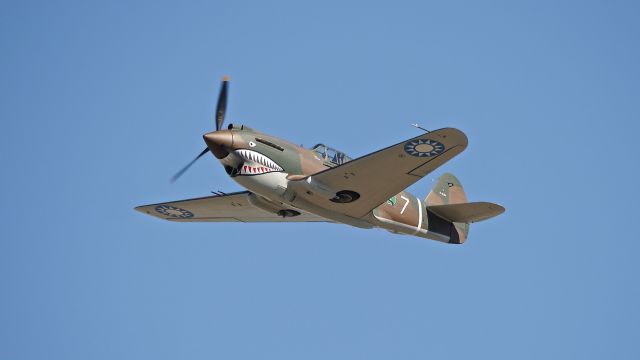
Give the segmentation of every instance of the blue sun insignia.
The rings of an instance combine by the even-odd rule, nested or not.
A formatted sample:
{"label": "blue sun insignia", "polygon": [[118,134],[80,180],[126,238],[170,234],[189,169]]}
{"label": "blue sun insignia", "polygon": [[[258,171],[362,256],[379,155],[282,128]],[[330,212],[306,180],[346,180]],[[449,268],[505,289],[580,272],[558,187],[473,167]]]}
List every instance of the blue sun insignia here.
{"label": "blue sun insignia", "polygon": [[429,157],[441,154],[445,150],[445,146],[441,143],[437,141],[429,139],[420,139],[407,142],[404,146],[404,151],[410,155],[418,157]]}
{"label": "blue sun insignia", "polygon": [[179,218],[183,219],[195,217],[193,213],[187,210],[172,206],[168,205],[159,205],[155,207],[155,211],[163,215],[168,216],[174,218]]}

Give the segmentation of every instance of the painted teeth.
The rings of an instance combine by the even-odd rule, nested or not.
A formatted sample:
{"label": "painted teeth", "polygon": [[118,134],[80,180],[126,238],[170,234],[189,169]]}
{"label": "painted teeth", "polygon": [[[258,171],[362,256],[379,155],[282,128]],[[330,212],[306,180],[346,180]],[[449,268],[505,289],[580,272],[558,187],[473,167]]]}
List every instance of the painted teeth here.
{"label": "painted teeth", "polygon": [[240,174],[260,174],[277,171],[282,171],[283,169],[270,159],[260,153],[250,150],[243,149],[235,151],[246,161],[250,164],[244,165],[240,170]]}

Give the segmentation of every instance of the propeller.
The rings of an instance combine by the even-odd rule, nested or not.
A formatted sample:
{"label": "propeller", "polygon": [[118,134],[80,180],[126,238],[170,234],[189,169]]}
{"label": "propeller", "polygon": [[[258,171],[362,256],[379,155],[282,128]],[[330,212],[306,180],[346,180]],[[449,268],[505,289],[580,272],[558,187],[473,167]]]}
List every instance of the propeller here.
{"label": "propeller", "polygon": [[207,146],[200,154],[189,163],[185,166],[182,169],[172,176],[171,181],[171,183],[173,183],[187,171],[195,162],[208,152],[209,152],[209,148]]}
{"label": "propeller", "polygon": [[[229,77],[225,76],[222,81],[221,88],[219,93],[215,115],[215,119],[216,131],[221,130],[225,118],[227,103],[228,93],[228,89]],[[171,183],[173,183],[185,173],[194,163],[208,152],[211,150],[207,146],[200,154],[185,166],[179,171],[171,177]]]}
{"label": "propeller", "polygon": [[218,99],[216,110],[216,131],[220,130],[223,124],[225,116],[227,103],[227,98],[229,77],[225,76],[222,83],[221,88]]}

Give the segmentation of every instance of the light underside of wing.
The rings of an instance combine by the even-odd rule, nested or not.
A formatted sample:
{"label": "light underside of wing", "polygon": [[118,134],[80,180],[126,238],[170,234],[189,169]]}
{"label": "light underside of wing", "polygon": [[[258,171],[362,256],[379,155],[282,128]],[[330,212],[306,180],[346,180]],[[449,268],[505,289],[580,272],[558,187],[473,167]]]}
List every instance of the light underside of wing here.
{"label": "light underside of wing", "polygon": [[311,176],[312,180],[326,187],[336,191],[347,190],[357,192],[361,197],[350,203],[336,203],[321,194],[302,192],[297,193],[303,199],[327,209],[357,218],[363,217],[376,207],[433,171],[464,150],[468,143],[466,135],[459,130],[452,128],[445,128],[424,134],[316,174]]}
{"label": "light underside of wing", "polygon": [[265,211],[257,207],[250,203],[248,197],[250,192],[246,191],[223,195],[198,198],[140,206],[135,209],[146,214],[167,220],[181,222],[323,222],[327,220],[319,216],[307,213],[303,213],[297,216],[284,218],[276,214]]}

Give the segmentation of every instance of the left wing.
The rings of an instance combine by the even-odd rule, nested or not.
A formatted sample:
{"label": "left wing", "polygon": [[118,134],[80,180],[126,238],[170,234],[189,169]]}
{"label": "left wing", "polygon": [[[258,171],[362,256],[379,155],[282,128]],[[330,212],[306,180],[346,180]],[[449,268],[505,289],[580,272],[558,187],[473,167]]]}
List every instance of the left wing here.
{"label": "left wing", "polygon": [[268,212],[253,205],[249,200],[250,192],[248,191],[234,193],[162,203],[146,205],[137,207],[134,209],[146,214],[167,220],[181,222],[323,222],[328,220],[319,216],[303,212],[297,216],[284,218],[274,213]]}
{"label": "left wing", "polygon": [[[306,201],[330,210],[356,218],[361,218],[375,208],[434,170],[464,150],[468,143],[467,137],[462,131],[452,128],[445,128],[423,134],[335,167],[292,182],[300,189],[295,194]],[[332,194],[347,192],[351,194],[350,202],[342,203],[337,199],[331,199]],[[354,192],[357,199],[351,201],[354,197]]]}

